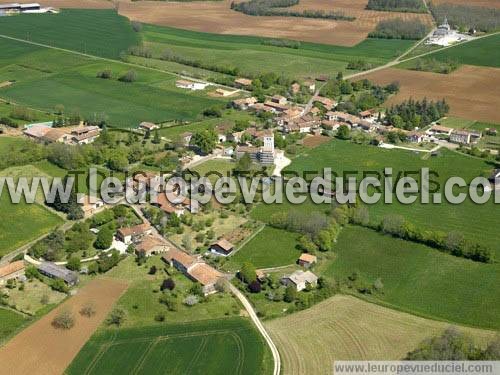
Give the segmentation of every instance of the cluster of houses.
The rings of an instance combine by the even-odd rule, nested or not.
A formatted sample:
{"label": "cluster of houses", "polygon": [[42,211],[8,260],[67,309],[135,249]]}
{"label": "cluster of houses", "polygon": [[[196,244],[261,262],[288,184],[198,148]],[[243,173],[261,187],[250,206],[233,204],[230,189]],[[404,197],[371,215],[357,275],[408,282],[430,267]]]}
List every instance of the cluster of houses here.
{"label": "cluster of houses", "polygon": [[46,143],[54,143],[58,142],[70,145],[78,145],[89,144],[95,141],[99,137],[101,130],[98,126],[84,126],[81,124],[75,127],[66,127],[54,128],[51,122],[46,123],[41,123],[28,125],[23,132],[24,135],[29,138],[36,141]]}
{"label": "cluster of houses", "polygon": [[474,29],[469,30],[469,34],[464,34],[452,29],[448,22],[446,16],[443,23],[436,28],[436,29],[426,42],[426,44],[431,45],[437,45],[445,47],[454,44],[458,42],[464,41],[472,39],[472,35],[476,33]]}
{"label": "cluster of houses", "polygon": [[442,137],[447,139],[453,143],[465,145],[469,145],[477,143],[482,137],[482,132],[474,130],[456,129],[451,128],[439,125],[434,125],[426,131],[426,135],[437,137]]}

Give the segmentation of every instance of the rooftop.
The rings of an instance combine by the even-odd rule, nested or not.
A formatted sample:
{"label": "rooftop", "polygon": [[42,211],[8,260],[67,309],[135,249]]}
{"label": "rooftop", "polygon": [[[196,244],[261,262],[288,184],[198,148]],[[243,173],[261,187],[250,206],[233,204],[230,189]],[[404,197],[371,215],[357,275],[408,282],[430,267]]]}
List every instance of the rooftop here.
{"label": "rooftop", "polygon": [[196,258],[176,248],[172,248],[168,250],[168,252],[163,255],[162,258],[169,262],[175,261],[174,260],[182,265],[186,268],[188,268],[197,262]]}
{"label": "rooftop", "polygon": [[222,275],[222,274],[210,266],[204,263],[198,263],[191,268],[188,272],[188,274],[201,284],[204,286],[207,285],[214,284]]}
{"label": "rooftop", "polygon": [[128,236],[141,234],[147,231],[151,228],[149,224],[147,223],[143,223],[138,225],[130,227],[124,227],[119,229],[118,232],[125,237]]}

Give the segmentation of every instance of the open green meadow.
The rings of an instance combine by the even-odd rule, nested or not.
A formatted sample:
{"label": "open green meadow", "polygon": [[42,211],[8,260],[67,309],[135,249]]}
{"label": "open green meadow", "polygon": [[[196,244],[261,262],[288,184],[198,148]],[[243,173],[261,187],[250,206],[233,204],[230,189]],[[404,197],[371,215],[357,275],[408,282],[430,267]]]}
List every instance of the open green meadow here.
{"label": "open green meadow", "polygon": [[21,202],[18,204],[13,204],[10,200],[9,194],[5,190],[0,197],[0,256],[4,255],[50,231],[52,229],[64,221],[59,217],[38,204],[28,204]]}
{"label": "open green meadow", "polygon": [[[119,62],[107,62],[60,51],[28,45],[15,41],[0,39],[0,61],[5,64],[0,69],[0,81],[16,81],[11,85],[0,89],[0,96],[7,100],[51,112],[58,103],[63,105],[67,113],[77,112],[86,118],[105,118],[110,125],[118,127],[136,127],[141,121],[162,122],[172,120],[193,120],[206,108],[222,102],[216,99],[210,98],[203,93],[192,93],[175,87],[176,77],[170,74],[137,67],[131,67]],[[130,70],[135,70],[137,78],[133,83],[119,82],[118,78]],[[113,75],[112,79],[96,78],[97,73],[109,69]]]}
{"label": "open green meadow", "polygon": [[357,271],[361,280],[372,284],[379,277],[384,285],[382,292],[366,297],[371,300],[380,301],[392,307],[430,317],[473,326],[496,329],[500,329],[500,292],[497,286],[500,275],[500,268],[498,264],[484,264],[447,255],[425,246],[390,237],[365,228],[348,226],[342,231],[334,248],[336,259],[325,267],[321,267],[321,275],[341,280]]}
{"label": "open green meadow", "polygon": [[22,314],[6,309],[0,307],[0,345],[3,344],[4,339],[7,338],[18,329],[24,325],[26,321]]}
{"label": "open green meadow", "polygon": [[266,226],[266,227],[234,254],[229,259],[230,264],[241,265],[245,262],[250,262],[258,268],[266,268],[290,265],[296,262],[301,253],[296,247],[297,243],[298,234],[287,231]]}
{"label": "open green meadow", "polygon": [[496,67],[500,67],[500,48],[498,48],[500,41],[500,34],[496,34],[484,38],[439,51],[428,56],[442,61],[451,60],[456,61],[463,64]]}
{"label": "open green meadow", "polygon": [[413,41],[368,39],[353,47],[343,47],[301,42],[298,49],[278,47],[261,44],[265,38],[246,36],[225,35],[206,33],[149,25],[145,25],[141,33],[145,45],[153,51],[153,57],[158,58],[166,51],[170,51],[177,55],[188,59],[201,61],[206,64],[238,67],[243,75],[247,74],[254,75],[266,72],[282,73],[286,75],[297,77],[315,76],[321,74],[332,75],[339,71],[345,71],[347,64],[351,61],[362,59],[375,65],[380,65],[402,53],[412,45]]}
{"label": "open green meadow", "polygon": [[[347,171],[355,171],[357,178],[361,180],[363,172],[383,173],[385,167],[393,167],[393,175],[396,179],[399,172],[412,172],[411,176],[418,180],[418,174],[422,168],[426,167],[438,173],[439,177],[431,178],[441,184],[441,192],[444,192],[444,181],[453,176],[463,177],[468,183],[475,177],[481,176],[488,177],[494,166],[485,161],[443,149],[439,150],[439,156],[433,156],[402,150],[389,150],[367,145],[359,145],[344,141],[334,140],[333,141],[306,152],[295,158],[287,170],[301,173],[305,171],[313,171],[312,175],[322,173],[322,168],[331,168],[340,175]],[[447,203],[443,196],[443,204],[423,204],[419,202],[409,205],[399,204],[394,196],[394,204],[384,204],[383,201],[369,207],[370,219],[375,222],[380,221],[386,214],[399,214],[403,216],[409,221],[425,229],[447,231],[458,230],[470,238],[491,247],[498,259],[500,255],[499,236],[497,232],[492,232],[491,228],[500,227],[500,216],[496,207],[491,199],[489,204],[477,205],[468,199],[460,205],[454,205]],[[328,209],[325,206],[310,204],[300,206],[286,205],[258,205],[251,215],[255,218],[267,221],[272,213],[293,208],[306,211]]]}
{"label": "open green meadow", "polygon": [[38,43],[108,58],[119,58],[120,53],[127,50],[131,46],[140,43],[140,35],[133,30],[130,22],[126,17],[118,15],[115,10],[64,9],[61,13],[49,15],[25,14],[13,17],[1,17],[0,22],[1,34]]}
{"label": "open green meadow", "polygon": [[147,327],[116,330],[102,330],[94,335],[86,344],[66,371],[69,374],[114,374],[133,373],[156,374],[208,374],[265,374],[270,373],[270,354],[264,342],[248,320],[241,318],[230,318],[218,320],[209,320],[195,323],[175,324],[159,324]]}

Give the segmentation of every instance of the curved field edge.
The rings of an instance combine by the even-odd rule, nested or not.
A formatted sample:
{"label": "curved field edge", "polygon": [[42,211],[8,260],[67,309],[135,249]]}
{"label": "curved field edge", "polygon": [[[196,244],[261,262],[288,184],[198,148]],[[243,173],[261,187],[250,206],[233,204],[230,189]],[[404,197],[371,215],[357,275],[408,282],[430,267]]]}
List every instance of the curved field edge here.
{"label": "curved field edge", "polygon": [[[369,303],[351,296],[337,295],[309,309],[281,318],[266,322],[265,325],[280,351],[283,363],[283,374],[302,374],[306,373],[323,374],[331,374],[334,360],[397,360],[402,358],[422,341],[427,338],[441,333],[450,324],[422,318]],[[483,345],[495,336],[495,332],[464,327],[458,327],[461,331],[472,336],[478,344]]]}
{"label": "curved field edge", "polygon": [[66,370],[67,374],[129,373],[133,371],[143,371],[149,373],[168,373],[172,374],[195,373],[233,373],[240,374],[271,373],[272,359],[268,348],[259,334],[248,320],[243,318],[226,318],[228,319],[208,320],[191,323],[173,324],[161,324],[139,328],[117,329],[103,329],[95,334],[86,344],[71,364]]}

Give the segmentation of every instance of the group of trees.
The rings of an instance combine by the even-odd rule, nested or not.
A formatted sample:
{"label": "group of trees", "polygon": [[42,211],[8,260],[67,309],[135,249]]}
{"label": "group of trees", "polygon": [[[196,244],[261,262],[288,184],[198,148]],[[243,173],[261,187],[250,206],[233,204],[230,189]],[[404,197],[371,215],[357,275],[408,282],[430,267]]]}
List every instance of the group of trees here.
{"label": "group of trees", "polygon": [[[369,222],[368,211],[363,207],[358,207],[351,210],[350,219],[351,223],[367,227],[376,231],[409,241],[423,244],[454,256],[460,257],[483,263],[489,263],[493,262],[493,256],[491,250],[487,247],[477,242],[467,239],[462,233],[454,231],[448,233],[440,231],[425,230],[409,222],[402,215],[388,215],[384,216],[381,222],[377,224]],[[362,210],[362,220],[356,218],[358,210]]]}
{"label": "group of trees", "polygon": [[440,336],[430,338],[421,343],[418,348],[408,353],[405,359],[416,361],[430,360],[445,361],[449,360],[466,361],[485,361],[500,360],[500,335],[490,341],[486,348],[476,345],[472,338],[460,331],[454,327],[450,327]]}
{"label": "group of trees", "polygon": [[314,253],[318,250],[323,251],[331,251],[340,231],[340,226],[334,219],[324,214],[317,212],[313,212],[309,214],[305,214],[294,210],[290,211],[273,214],[270,221],[270,226],[304,234],[299,240],[299,246],[302,250],[310,253]]}
{"label": "group of trees", "polygon": [[282,47],[286,48],[299,49],[301,45],[302,44],[298,41],[283,39],[265,39],[260,43],[263,45],[267,45],[277,47]]}
{"label": "group of trees", "polygon": [[368,34],[370,38],[396,39],[413,40],[419,40],[426,36],[428,32],[428,26],[416,19],[412,20],[405,20],[401,18],[394,18],[381,21],[377,24],[375,30]]}
{"label": "group of trees", "polygon": [[450,25],[464,32],[473,29],[484,32],[489,32],[497,30],[500,26],[500,9],[491,7],[491,8],[478,6],[456,5],[446,3],[440,4],[432,4],[431,2],[430,9],[432,14],[438,23],[442,22],[446,16]]}
{"label": "group of trees", "polygon": [[457,69],[460,65],[458,61],[452,60],[441,61],[433,58],[420,58],[415,61],[415,65],[413,66],[412,70],[433,72],[443,74],[448,74],[452,72]]}
{"label": "group of trees", "polygon": [[404,12],[425,13],[426,11],[425,5],[423,0],[369,0],[366,9],[371,10]]}
{"label": "group of trees", "polygon": [[252,16],[273,16],[298,17],[328,19],[351,21],[355,20],[355,17],[347,16],[342,12],[318,10],[290,11],[281,9],[293,6],[299,4],[299,0],[250,0],[250,1],[235,3],[237,2],[231,2],[231,9]]}
{"label": "group of trees", "polygon": [[386,118],[387,122],[397,128],[412,130],[417,127],[421,128],[428,125],[433,122],[438,120],[446,115],[449,111],[449,106],[445,99],[438,101],[428,101],[425,97],[422,101],[410,99],[399,104],[391,106],[386,112]]}
{"label": "group of trees", "polygon": [[[45,204],[50,207],[60,212],[66,213],[69,220],[76,220],[84,218],[84,213],[81,206],[78,202],[76,193],[74,187],[70,194],[67,202],[63,202],[58,191],[55,196],[53,202],[46,201]],[[66,179],[63,180],[63,186],[66,186]]]}
{"label": "group of trees", "polygon": [[363,71],[368,70],[373,68],[373,64],[370,63],[364,60],[358,59],[360,60],[357,60],[349,62],[346,68],[350,70],[354,70]]}

